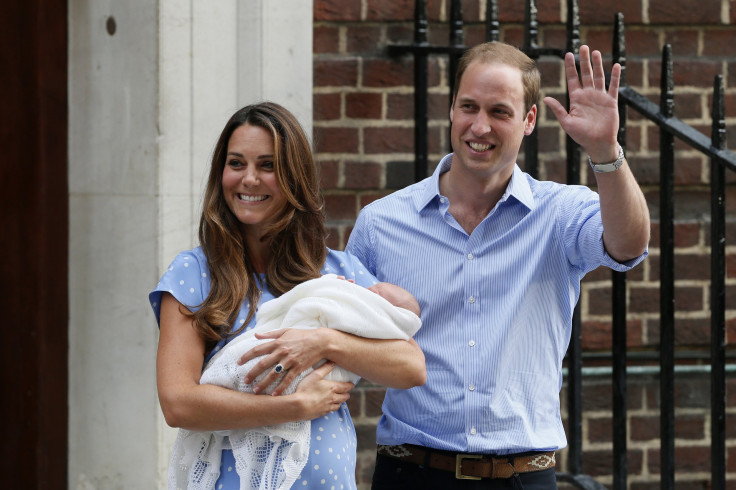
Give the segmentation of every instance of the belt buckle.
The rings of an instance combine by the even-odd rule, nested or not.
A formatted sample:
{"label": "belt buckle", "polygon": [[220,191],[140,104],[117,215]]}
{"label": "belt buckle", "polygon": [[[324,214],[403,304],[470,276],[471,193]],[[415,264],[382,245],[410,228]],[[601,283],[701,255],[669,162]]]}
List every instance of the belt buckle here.
{"label": "belt buckle", "polygon": [[456,454],[456,462],[455,475],[456,479],[469,480],[481,480],[482,478],[480,477],[463,475],[461,468],[463,459],[482,459],[483,456],[479,454]]}

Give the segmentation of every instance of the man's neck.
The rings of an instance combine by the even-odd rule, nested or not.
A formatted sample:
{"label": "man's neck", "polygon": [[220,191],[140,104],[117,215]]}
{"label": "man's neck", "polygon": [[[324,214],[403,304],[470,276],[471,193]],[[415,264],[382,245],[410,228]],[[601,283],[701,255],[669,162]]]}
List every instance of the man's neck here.
{"label": "man's neck", "polygon": [[473,231],[491,211],[499,201],[505,192],[511,179],[511,175],[493,174],[484,179],[480,179],[473,175],[469,175],[456,171],[451,166],[450,170],[441,175],[439,182],[440,193],[448,198],[450,202],[449,212],[470,236]]}

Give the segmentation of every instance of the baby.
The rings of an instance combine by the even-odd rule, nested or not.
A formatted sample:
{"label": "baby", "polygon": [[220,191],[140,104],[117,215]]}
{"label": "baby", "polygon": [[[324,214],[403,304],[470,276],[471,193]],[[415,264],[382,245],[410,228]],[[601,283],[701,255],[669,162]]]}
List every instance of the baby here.
{"label": "baby", "polygon": [[[414,297],[405,289],[389,283],[379,283],[367,289],[330,274],[302,283],[280,297],[260,305],[256,317],[256,327],[239,335],[229,343],[209,361],[200,378],[200,384],[213,384],[244,392],[253,393],[253,388],[267,373],[262,374],[251,383],[245,385],[244,378],[261,357],[238,366],[238,359],[255,346],[272,340],[255,338],[255,334],[286,328],[310,329],[324,327],[331,328],[367,338],[409,340],[421,326],[419,305]],[[219,470],[221,452],[229,442],[236,460],[236,468],[242,481],[249,482],[254,473],[266,481],[279,481],[279,488],[289,488],[300,474],[308,457],[311,421],[298,421],[252,429],[207,432],[180,430],[172,451],[168,483],[176,488],[196,488],[197,475]],[[336,365],[324,379],[357,383],[360,377]],[[283,393],[294,393],[299,382],[314,369],[301,372]],[[277,384],[278,379],[263,392],[270,393]],[[264,459],[278,464],[263,464]],[[275,470],[281,474],[269,474]]]}

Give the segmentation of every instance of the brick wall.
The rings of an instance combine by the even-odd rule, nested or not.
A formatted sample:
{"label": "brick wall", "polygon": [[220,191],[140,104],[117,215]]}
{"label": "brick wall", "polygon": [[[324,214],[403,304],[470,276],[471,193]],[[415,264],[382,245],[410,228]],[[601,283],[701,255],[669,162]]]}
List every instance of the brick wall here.
{"label": "brick wall", "polygon": [[[411,57],[390,58],[386,54],[386,45],[412,41],[413,0],[314,0],[314,128],[315,148],[321,167],[331,247],[343,249],[359,209],[366,204],[412,182],[413,173],[413,65]],[[689,0],[580,0],[581,39],[610,60],[614,14],[621,10],[626,22],[628,84],[658,103],[662,46],[671,43],[674,57],[676,116],[709,135],[713,76],[723,73],[725,85],[729,149],[736,147],[736,3],[729,0],[704,0],[696,4]],[[675,236],[676,342],[683,352],[707,352],[709,333],[709,161],[678,141],[676,165]],[[631,351],[653,351],[658,346],[659,316],[658,130],[632,110],[628,111],[627,156],[646,195],[653,218],[650,258],[628,275],[629,324],[628,341]],[[629,393],[641,392],[630,400],[630,488],[643,489],[658,478],[657,433],[656,379],[643,377]],[[583,345],[588,352],[610,352],[610,271],[598,269],[587,276],[582,287]],[[434,57],[429,62],[430,171],[448,150],[449,105],[446,58]],[[384,390],[367,384],[357,388],[350,404],[359,437],[359,481],[366,489],[373,466],[374,431]],[[610,407],[603,404],[586,411],[584,427],[585,469],[610,484]],[[541,104],[538,121],[541,178],[565,182],[564,135],[550,111]],[[678,458],[685,458],[693,446],[701,457],[707,436],[706,406],[678,405]],[[538,0],[539,46],[561,48],[565,46],[566,0]],[[727,299],[736,298],[736,174],[729,172],[727,198]],[[502,41],[521,46],[523,38],[523,1],[503,0],[499,2]],[[484,41],[485,0],[463,0],[466,45]],[[543,57],[539,62],[542,78],[542,96],[564,97],[565,85],[561,60]],[[430,43],[446,44],[449,0],[428,1]],[[710,463],[680,465],[678,460],[678,482],[683,477],[697,487],[707,479]],[[728,338],[736,341],[736,300],[727,312]],[[703,381],[692,378],[677,381],[683,389],[702,389]],[[594,183],[591,172],[584,167],[583,182]],[[736,434],[730,433],[729,449],[736,452]],[[585,384],[594,388],[607,383],[592,379]],[[736,472],[736,454],[732,455],[730,470]],[[729,408],[729,417],[736,415],[736,409]]]}

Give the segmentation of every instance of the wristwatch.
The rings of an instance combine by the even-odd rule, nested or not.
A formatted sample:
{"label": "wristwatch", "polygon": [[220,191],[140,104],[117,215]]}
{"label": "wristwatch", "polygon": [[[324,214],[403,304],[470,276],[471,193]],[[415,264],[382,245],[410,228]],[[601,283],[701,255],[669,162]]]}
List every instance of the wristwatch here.
{"label": "wristwatch", "polygon": [[624,159],[624,155],[623,148],[618,144],[619,152],[618,157],[615,161],[606,163],[594,163],[588,155],[588,161],[593,171],[599,173],[606,173],[616,171],[622,164]]}

